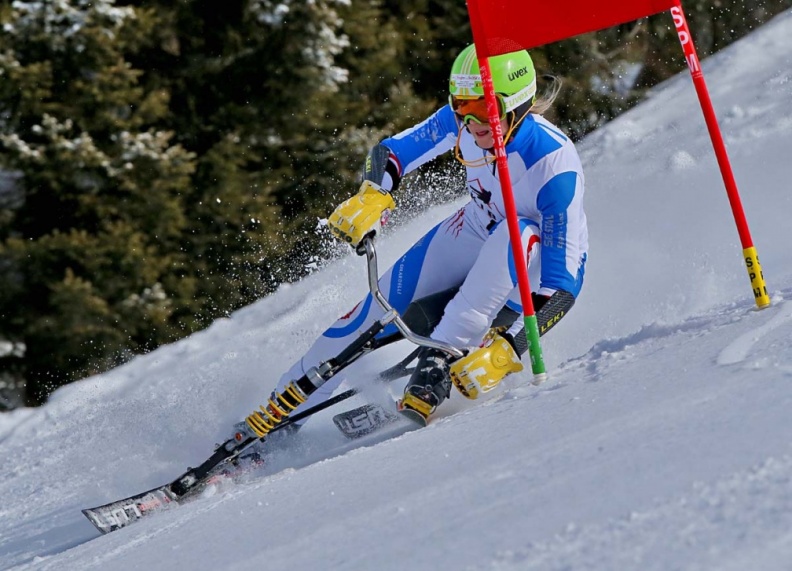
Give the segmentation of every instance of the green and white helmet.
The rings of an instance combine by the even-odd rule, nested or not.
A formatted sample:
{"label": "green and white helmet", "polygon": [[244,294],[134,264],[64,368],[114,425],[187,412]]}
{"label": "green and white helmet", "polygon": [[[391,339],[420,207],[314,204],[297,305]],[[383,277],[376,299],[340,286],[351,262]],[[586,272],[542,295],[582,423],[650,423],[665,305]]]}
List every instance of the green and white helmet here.
{"label": "green and white helmet", "polygon": [[[495,92],[503,95],[506,111],[511,111],[526,102],[532,101],[536,93],[536,74],[531,57],[526,50],[518,51],[491,57],[489,63]],[[452,67],[449,84],[449,92],[452,97],[475,98],[484,96],[483,88],[478,61],[475,50],[475,45],[470,45],[463,50],[456,59]]]}

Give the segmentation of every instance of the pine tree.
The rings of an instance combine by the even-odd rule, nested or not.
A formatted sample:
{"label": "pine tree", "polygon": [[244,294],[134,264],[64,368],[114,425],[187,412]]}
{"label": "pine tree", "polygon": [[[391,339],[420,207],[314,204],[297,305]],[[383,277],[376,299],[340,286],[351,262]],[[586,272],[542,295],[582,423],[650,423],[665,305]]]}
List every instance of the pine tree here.
{"label": "pine tree", "polygon": [[39,404],[55,387],[122,362],[129,353],[140,352],[173,337],[168,319],[172,309],[169,294],[161,286],[177,251],[184,220],[182,197],[194,167],[194,156],[171,142],[172,134],[152,126],[166,110],[162,93],[143,90],[139,82],[140,73],[125,60],[124,52],[137,50],[157,22],[150,14],[117,7],[104,0],[95,2],[16,4],[4,14],[5,33],[0,39],[0,87],[2,168],[15,176],[2,214],[7,222],[0,245],[0,337],[25,348],[18,368],[27,381],[27,403]]}
{"label": "pine tree", "polygon": [[[134,61],[148,69],[147,81],[164,88],[171,96],[166,126],[174,131],[178,142],[197,155],[194,182],[184,201],[187,222],[183,250],[190,266],[176,273],[193,273],[191,302],[176,313],[181,328],[188,333],[272,291],[283,280],[301,276],[305,270],[293,267],[298,257],[293,251],[305,249],[306,240],[292,236],[306,231],[302,224],[308,210],[323,199],[310,184],[307,163],[315,161],[315,119],[323,113],[322,107],[313,107],[314,98],[338,91],[338,84],[346,81],[347,74],[333,60],[346,44],[336,8],[346,3],[335,0],[275,2],[267,0],[242,0],[225,3],[219,12],[216,3],[203,0],[180,2],[149,2],[164,23],[158,30],[158,41],[136,55]],[[312,242],[314,219],[307,237]]]}

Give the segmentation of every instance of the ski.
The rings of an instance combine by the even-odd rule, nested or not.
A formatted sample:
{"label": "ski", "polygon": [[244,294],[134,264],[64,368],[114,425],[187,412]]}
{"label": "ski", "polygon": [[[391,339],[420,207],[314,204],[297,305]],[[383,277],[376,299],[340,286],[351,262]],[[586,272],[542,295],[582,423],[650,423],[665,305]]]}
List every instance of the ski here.
{"label": "ski", "polygon": [[337,414],[333,418],[333,422],[338,429],[349,439],[356,439],[376,431],[383,427],[393,423],[398,419],[397,415],[376,404],[366,404],[354,409]]}
{"label": "ski", "polygon": [[[221,477],[238,476],[240,463],[244,464],[253,454],[243,454],[252,443],[263,441],[257,438],[249,438],[241,442],[230,439],[217,447],[212,455],[196,468],[189,468],[174,481],[132,496],[103,505],[81,510],[98,531],[104,534],[126,527],[149,515],[175,506],[194,497],[209,484]],[[283,429],[309,416],[350,398],[359,392],[355,389],[349,389],[313,407],[285,419],[273,429],[270,433]]]}
{"label": "ski", "polygon": [[[239,477],[239,462],[246,457],[241,453],[259,439],[251,438],[241,443],[230,440],[217,447],[213,455],[197,468],[191,468],[171,482],[135,495],[99,506],[81,510],[91,523],[103,534],[118,530],[154,513],[171,508],[193,498],[210,484],[223,477]],[[332,420],[352,440],[374,431],[397,419],[397,415],[377,405],[365,405],[337,416]],[[360,390],[351,388],[307,410],[284,419],[270,434],[358,394]],[[380,375],[380,380],[389,381],[409,373],[403,362]]]}
{"label": "ski", "polygon": [[170,489],[168,484],[147,491],[128,498],[93,508],[83,509],[82,512],[96,528],[103,534],[122,528],[150,514],[163,509],[177,502],[178,498]]}
{"label": "ski", "polygon": [[127,526],[144,517],[179,505],[197,496],[210,486],[236,481],[244,474],[263,464],[263,462],[257,454],[252,454],[247,457],[242,457],[236,465],[229,465],[220,467],[205,478],[191,487],[189,491],[180,496],[173,492],[170,483],[130,497],[93,508],[83,509],[82,512],[101,533],[105,534]]}
{"label": "ski", "polygon": [[396,422],[402,418],[408,419],[414,428],[425,427],[427,423],[426,419],[418,413],[409,409],[397,409],[394,402],[394,410],[389,410],[378,404],[369,403],[333,416],[333,422],[342,434],[352,440],[357,439],[378,431]]}

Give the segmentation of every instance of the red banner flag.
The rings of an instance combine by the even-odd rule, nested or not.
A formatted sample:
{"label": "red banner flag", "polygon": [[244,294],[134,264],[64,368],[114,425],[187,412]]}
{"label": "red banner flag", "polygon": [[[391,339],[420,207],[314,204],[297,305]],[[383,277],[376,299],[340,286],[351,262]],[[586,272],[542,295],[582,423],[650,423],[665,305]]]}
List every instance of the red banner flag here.
{"label": "red banner flag", "polygon": [[489,57],[522,49],[528,49],[585,33],[599,30],[665,11],[679,4],[678,0],[474,0],[467,0],[469,14],[479,57]]}

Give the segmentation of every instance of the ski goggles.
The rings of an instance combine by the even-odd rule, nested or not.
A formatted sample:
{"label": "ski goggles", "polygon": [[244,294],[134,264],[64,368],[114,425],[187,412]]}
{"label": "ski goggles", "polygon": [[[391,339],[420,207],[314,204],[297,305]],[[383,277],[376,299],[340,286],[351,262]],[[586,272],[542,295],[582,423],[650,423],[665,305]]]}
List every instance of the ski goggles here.
{"label": "ski goggles", "polygon": [[[456,113],[465,125],[472,121],[481,124],[488,124],[488,119],[487,104],[484,96],[472,98],[467,97],[456,97],[450,94],[449,99],[449,104],[454,112]],[[501,94],[495,93],[498,105],[499,118],[503,118],[506,114],[506,107],[504,98]]]}

